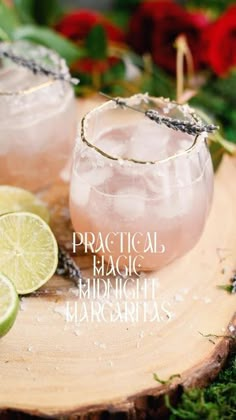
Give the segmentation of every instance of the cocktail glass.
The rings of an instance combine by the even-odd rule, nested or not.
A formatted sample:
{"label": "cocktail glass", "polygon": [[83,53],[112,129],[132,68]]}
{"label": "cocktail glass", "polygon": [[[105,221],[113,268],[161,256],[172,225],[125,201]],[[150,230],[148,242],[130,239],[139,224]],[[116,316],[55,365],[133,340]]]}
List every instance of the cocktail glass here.
{"label": "cocktail glass", "polygon": [[[16,64],[9,59],[3,58],[0,61],[0,183],[22,187],[35,191],[46,187],[53,183],[60,175],[67,163],[73,147],[76,134],[76,108],[73,89],[68,82],[54,79],[49,76],[34,73],[29,69]],[[32,60],[57,72],[68,71],[65,62],[55,53],[44,47],[27,42],[19,41],[11,44],[11,51],[16,55]],[[1,43],[1,49],[9,45]]]}
{"label": "cocktail glass", "polygon": [[[105,250],[100,247],[99,254],[109,263],[112,258],[116,265],[123,268],[130,257],[135,259],[138,254],[137,265],[140,271],[159,269],[189,251],[198,241],[202,233],[211,206],[213,191],[213,171],[211,157],[208,149],[206,133],[196,136],[177,131],[149,119],[142,113],[118,105],[113,101],[109,101],[86,114],[81,123],[81,129],[75,147],[70,193],[70,209],[72,221],[75,231],[80,233],[80,237],[89,232],[96,238],[96,242],[106,243],[106,237],[111,242]],[[191,121],[196,117],[188,105],[179,105],[164,98],[153,98],[139,94],[125,100],[126,104],[144,111],[151,108],[157,110],[160,115]],[[123,232],[127,240],[121,244],[119,232]],[[151,237],[153,246],[149,246]]]}

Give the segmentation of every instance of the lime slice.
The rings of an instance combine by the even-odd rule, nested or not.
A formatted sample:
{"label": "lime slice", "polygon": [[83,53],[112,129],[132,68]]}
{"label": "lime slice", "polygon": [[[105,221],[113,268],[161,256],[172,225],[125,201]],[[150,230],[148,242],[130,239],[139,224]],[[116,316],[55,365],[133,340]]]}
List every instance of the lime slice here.
{"label": "lime slice", "polygon": [[49,223],[50,216],[49,211],[45,205],[38,198],[28,191],[23,189],[11,186],[0,186],[0,215],[7,213],[12,212],[24,211],[33,213],[39,215],[47,223]]}
{"label": "lime slice", "polygon": [[57,267],[58,261],[58,248],[56,240],[49,226],[38,216],[34,214],[25,212],[3,214],[0,218],[0,272],[12,280],[19,294],[27,294],[36,290],[48,281],[53,275]]}
{"label": "lime slice", "polygon": [[13,284],[10,280],[0,273],[0,337],[6,334],[10,329],[15,321],[18,310],[19,304],[19,299],[15,288]]}

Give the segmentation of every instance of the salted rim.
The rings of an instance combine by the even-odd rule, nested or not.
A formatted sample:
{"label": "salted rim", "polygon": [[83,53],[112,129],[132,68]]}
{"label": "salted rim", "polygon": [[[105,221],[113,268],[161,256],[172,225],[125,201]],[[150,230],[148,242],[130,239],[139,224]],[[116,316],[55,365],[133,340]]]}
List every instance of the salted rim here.
{"label": "salted rim", "polygon": [[[4,96],[25,95],[30,94],[49,86],[60,80],[58,79],[48,78],[48,80],[34,86],[30,87],[26,89],[10,91],[1,91],[0,89],[0,96]],[[46,52],[47,50],[52,53],[57,57],[59,58],[59,69],[61,66],[61,58],[58,54],[46,47],[42,45],[39,45],[35,44],[36,49],[38,47],[45,49]],[[23,41],[22,39],[22,42],[26,42],[33,45],[34,47],[34,44],[29,42],[30,41]],[[8,43],[12,44],[12,42],[6,42],[4,43]]]}
{"label": "salted rim", "polygon": [[40,84],[27,89],[15,91],[0,91],[0,96],[4,96],[25,95],[30,94],[38,90],[40,90],[46,87],[51,85],[57,81],[59,81],[55,79],[51,79],[46,82],[44,82]]}
{"label": "salted rim", "polygon": [[[86,126],[88,118],[90,118],[92,114],[97,112],[112,105],[114,107],[109,109],[115,109],[119,106],[113,101],[111,100],[105,102],[105,103],[96,107],[84,116],[81,121],[81,129],[80,136],[82,141],[89,147],[93,149],[100,154],[105,157],[111,160],[121,162],[131,162],[139,164],[154,164],[166,162],[184,155],[188,154],[194,150],[201,140],[205,140],[207,136],[206,133],[204,137],[204,133],[196,135],[193,142],[190,147],[180,152],[174,154],[166,158],[158,160],[153,161],[149,160],[144,161],[131,158],[116,157],[107,153],[98,147],[86,138]],[[168,98],[158,97],[150,97],[145,94],[136,94],[126,99],[136,98],[139,99],[139,98],[148,99],[155,101],[159,100],[167,104],[172,103],[176,105],[180,109],[184,106],[174,101],[169,100]],[[199,122],[199,119],[193,110],[189,107],[188,111],[192,118],[197,122]]]}

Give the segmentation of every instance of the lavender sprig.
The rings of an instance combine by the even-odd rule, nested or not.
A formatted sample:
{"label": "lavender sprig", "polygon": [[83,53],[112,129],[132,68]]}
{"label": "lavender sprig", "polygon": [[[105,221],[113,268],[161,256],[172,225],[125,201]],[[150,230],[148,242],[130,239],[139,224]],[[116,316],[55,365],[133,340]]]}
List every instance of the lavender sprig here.
{"label": "lavender sprig", "polygon": [[192,135],[198,135],[204,132],[211,133],[220,127],[211,124],[204,124],[198,121],[190,120],[192,121],[186,120],[182,120],[162,115],[158,113],[158,111],[151,109],[144,111],[138,108],[133,107],[127,104],[126,101],[121,98],[114,98],[101,92],[100,93],[104,96],[113,101],[119,106],[123,108],[128,108],[137,112],[143,113],[147,117],[151,120],[156,122],[158,124],[163,124],[172,129],[176,131],[180,131],[187,134]]}
{"label": "lavender sprig", "polygon": [[65,81],[70,83],[76,85],[79,83],[79,79],[71,77],[69,71],[64,71],[58,72],[36,62],[35,60],[27,58],[24,57],[16,54],[9,49],[0,49],[0,57],[4,57],[9,59],[13,62],[18,65],[29,69],[34,74],[41,74],[50,77],[54,78],[53,79]]}
{"label": "lavender sprig", "polygon": [[236,275],[235,273],[231,281],[232,283],[232,288],[231,293],[236,294]]}
{"label": "lavender sprig", "polygon": [[224,290],[228,292],[228,293],[235,294],[236,294],[236,272],[230,280],[230,284],[222,285],[219,286],[219,288]]}
{"label": "lavender sprig", "polygon": [[215,131],[218,127],[212,124],[204,124],[193,121],[181,120],[161,115],[155,110],[150,109],[145,112],[145,115],[149,118],[154,121],[158,124],[163,124],[167,126],[167,127],[177,131],[181,131],[190,135],[199,135],[204,132],[211,133]]}
{"label": "lavender sprig", "polygon": [[68,277],[71,280],[78,286],[81,282],[81,280],[83,284],[85,282],[82,276],[81,272],[79,268],[68,252],[64,250],[61,246],[59,246],[58,261],[58,266],[56,272],[57,275],[62,276]]}

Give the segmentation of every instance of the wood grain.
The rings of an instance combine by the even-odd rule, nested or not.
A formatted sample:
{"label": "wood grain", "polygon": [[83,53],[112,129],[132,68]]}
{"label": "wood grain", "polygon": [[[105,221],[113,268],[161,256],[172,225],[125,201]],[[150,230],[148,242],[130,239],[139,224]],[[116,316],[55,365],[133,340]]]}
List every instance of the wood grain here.
{"label": "wood grain", "polygon": [[[67,305],[77,304],[80,310],[85,299],[78,299],[74,285],[70,281],[55,276],[48,284],[37,293],[22,300],[22,309],[12,330],[0,342],[0,411],[8,410],[4,417],[9,419],[14,411],[48,417],[68,416],[95,419],[100,418],[158,418],[164,415],[162,395],[168,393],[175,399],[183,387],[204,386],[216,376],[228,354],[232,340],[228,338],[214,338],[214,343],[200,334],[230,335],[228,325],[236,325],[236,297],[218,289],[216,285],[228,283],[236,266],[236,186],[234,181],[236,174],[236,162],[226,156],[215,178],[214,203],[203,236],[195,248],[185,256],[157,273],[148,273],[145,277],[158,279],[158,302],[168,301],[173,316],[169,321],[164,317],[157,322],[115,322],[67,322],[65,314]],[[58,183],[44,197],[52,211],[52,227],[60,243],[71,249],[71,227],[68,209],[68,186]],[[77,258],[85,277],[91,275],[91,258],[81,251]],[[173,374],[182,375],[169,384],[163,385],[154,380],[153,372],[165,381]]]}

